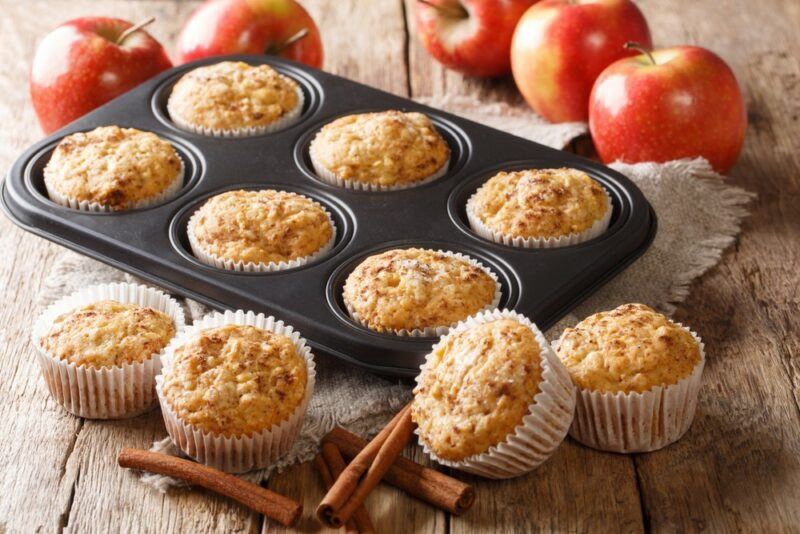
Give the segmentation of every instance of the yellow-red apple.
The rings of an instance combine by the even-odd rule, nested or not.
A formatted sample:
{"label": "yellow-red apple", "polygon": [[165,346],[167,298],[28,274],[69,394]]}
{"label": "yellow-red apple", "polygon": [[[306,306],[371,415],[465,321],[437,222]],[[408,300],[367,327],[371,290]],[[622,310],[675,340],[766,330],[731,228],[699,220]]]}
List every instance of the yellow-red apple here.
{"label": "yellow-red apple", "polygon": [[323,46],[318,28],[311,17],[302,6],[293,0],[207,0],[192,14],[179,35],[177,47],[177,62],[182,63],[210,56],[234,54],[275,54],[319,69],[323,63]]}
{"label": "yellow-red apple", "polygon": [[620,161],[633,163],[647,161],[660,162],[683,158],[703,156],[719,172],[725,172],[735,163],[743,144],[747,123],[745,102],[734,74],[725,62],[709,50],[693,46],[682,46],[650,52],[615,62],[600,75],[591,93],[590,106],[590,130],[598,153],[604,162]]}
{"label": "yellow-red apple", "polygon": [[551,122],[584,121],[588,120],[588,100],[594,82],[603,69],[618,59],[636,53],[622,48],[625,42],[634,40],[650,47],[650,33],[642,12],[629,0],[543,0],[533,6],[523,15],[514,33],[511,50],[511,62],[514,79],[525,99],[534,110]]}

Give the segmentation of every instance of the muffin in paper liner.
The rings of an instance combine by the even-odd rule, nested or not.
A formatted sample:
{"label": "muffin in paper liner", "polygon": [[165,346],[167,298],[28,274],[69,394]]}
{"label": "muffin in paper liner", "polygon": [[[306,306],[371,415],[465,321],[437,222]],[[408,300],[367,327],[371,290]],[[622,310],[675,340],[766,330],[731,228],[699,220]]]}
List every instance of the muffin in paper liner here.
{"label": "muffin in paper liner", "polygon": [[169,369],[174,351],[187,342],[192,335],[200,331],[227,325],[251,326],[289,337],[306,363],[307,379],[304,397],[292,414],[282,422],[252,435],[246,435],[226,437],[203,431],[193,425],[183,422],[170,406],[162,390],[164,378],[163,372],[156,377],[156,387],[166,427],[171,439],[183,453],[201,463],[226,472],[241,473],[269,466],[290,451],[301,429],[314,388],[316,375],[314,357],[304,338],[290,326],[272,317],[250,311],[237,310],[223,313],[215,312],[194,323],[172,341],[164,351],[163,361],[165,370]]}
{"label": "muffin in paper liner", "polygon": [[[465,254],[440,249],[436,251],[445,255],[467,261],[473,265],[480,268],[488,274],[494,281],[496,285],[496,290],[491,302],[475,313],[479,313],[497,308],[502,297],[502,287],[496,274],[487,267],[475,259]],[[433,327],[427,327],[423,329],[416,328],[411,330],[406,329],[394,330],[378,333],[386,333],[393,335],[407,337],[430,337],[446,335],[451,329],[462,321],[458,321],[450,325],[444,325]],[[372,330],[345,298],[343,300],[349,315],[356,323],[373,332],[377,332],[373,328]]]}
{"label": "muffin in paper liner", "polygon": [[320,179],[329,184],[339,187],[356,190],[374,192],[380,192],[404,190],[420,186],[429,183],[438,179],[445,175],[449,168],[449,159],[434,173],[429,176],[414,182],[394,185],[390,186],[341,178],[325,167],[313,157],[313,154],[309,150],[309,157],[315,173]]}
{"label": "muffin in paper liner", "polygon": [[299,120],[302,113],[305,102],[305,95],[302,89],[297,82],[293,82],[297,85],[296,92],[298,99],[297,105],[277,120],[269,124],[258,126],[251,126],[232,129],[218,129],[190,123],[190,121],[180,116],[168,100],[167,109],[170,118],[175,125],[182,130],[199,135],[211,137],[236,138],[242,138],[262,135],[287,128],[295,124]]}
{"label": "muffin in paper liner", "polygon": [[337,228],[330,212],[320,203],[304,195],[298,194],[299,196],[312,202],[318,206],[324,211],[332,230],[331,237],[329,241],[312,254],[287,261],[264,263],[238,261],[213,254],[204,250],[194,234],[194,228],[199,210],[199,207],[190,218],[187,225],[187,236],[193,255],[203,264],[222,269],[243,272],[264,273],[292,269],[311,263],[325,256],[334,246],[337,236]]}
{"label": "muffin in paper liner", "polygon": [[176,197],[183,187],[185,175],[185,164],[181,158],[181,169],[169,186],[160,193],[151,197],[134,202],[124,210],[113,210],[109,207],[100,203],[86,200],[79,200],[62,194],[55,187],[51,187],[46,178],[44,180],[46,192],[50,200],[62,206],[83,211],[98,213],[122,213],[132,210],[148,208],[163,203]]}
{"label": "muffin in paper liner", "polygon": [[607,208],[603,216],[599,219],[589,228],[583,231],[555,237],[526,237],[503,233],[490,228],[475,213],[473,204],[475,193],[468,200],[466,206],[467,218],[471,229],[479,236],[491,241],[509,246],[521,248],[556,248],[579,244],[600,236],[608,229],[613,212],[613,208],[610,196],[605,188],[603,188],[607,198]]}
{"label": "muffin in paper liner", "polygon": [[671,385],[657,386],[645,392],[607,392],[578,388],[575,417],[569,433],[572,438],[585,445],[600,450],[622,453],[647,452],[660,449],[680,439],[688,430],[694,418],[705,360],[704,344],[696,333],[679,323],[673,323],[690,332],[700,348],[700,361],[688,376]]}
{"label": "muffin in paper liner", "polygon": [[57,317],[81,306],[104,300],[111,300],[123,303],[132,303],[153,308],[166,314],[173,320],[177,337],[183,331],[185,319],[183,309],[176,300],[159,290],[142,285],[125,283],[114,283],[90,286],[61,299],[50,306],[41,314],[34,325],[32,341],[37,350],[37,357],[50,393],[66,410],[77,416],[95,419],[115,419],[132,417],[149,411],[156,406],[155,379],[161,369],[161,353],[155,353],[142,362],[124,364],[120,366],[97,368],[65,362],[47,353],[40,344],[40,340],[49,330]]}
{"label": "muffin in paper liner", "polygon": [[[459,461],[442,460],[428,447],[417,429],[418,440],[427,455],[440,464],[462,471],[492,479],[506,479],[522,475],[533,470],[550,457],[566,436],[572,422],[575,405],[575,390],[567,369],[555,354],[537,326],[524,316],[514,311],[494,309],[476,314],[461,322],[449,334],[456,334],[477,325],[505,318],[516,320],[532,331],[541,349],[542,378],[536,395],[521,423],[501,442],[489,448],[486,452],[474,455]],[[442,341],[440,340],[426,357],[416,381],[420,385],[422,375],[426,372],[427,363]]]}

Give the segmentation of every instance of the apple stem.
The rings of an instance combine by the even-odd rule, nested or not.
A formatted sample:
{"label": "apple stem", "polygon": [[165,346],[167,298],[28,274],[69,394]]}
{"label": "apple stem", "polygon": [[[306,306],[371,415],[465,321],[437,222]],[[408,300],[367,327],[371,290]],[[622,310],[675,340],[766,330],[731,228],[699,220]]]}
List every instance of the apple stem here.
{"label": "apple stem", "polygon": [[637,42],[630,41],[625,43],[624,46],[625,49],[629,49],[635,50],[646,56],[648,58],[652,65],[658,65],[654,57],[650,51],[644,46]]}
{"label": "apple stem", "polygon": [[124,42],[129,36],[147,26],[155,21],[155,17],[151,17],[134,25],[130,27],[123,31],[115,41],[115,45],[121,46]]}
{"label": "apple stem", "polygon": [[442,5],[431,0],[417,0],[419,3],[437,10],[444,15],[453,18],[464,18],[468,16],[467,12],[460,4],[457,6],[450,6]]}
{"label": "apple stem", "polygon": [[275,46],[272,50],[268,50],[267,53],[278,54],[290,46],[302,39],[306,37],[309,33],[308,28],[303,28],[297,32],[281,43]]}

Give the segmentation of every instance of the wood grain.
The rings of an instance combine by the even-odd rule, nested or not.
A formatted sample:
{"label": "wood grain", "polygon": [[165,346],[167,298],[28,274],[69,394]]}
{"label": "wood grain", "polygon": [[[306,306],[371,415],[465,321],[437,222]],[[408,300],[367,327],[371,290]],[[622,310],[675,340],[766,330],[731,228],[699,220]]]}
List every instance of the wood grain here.
{"label": "wood grain", "polygon": [[[477,504],[463,517],[452,517],[384,485],[368,498],[367,506],[379,532],[652,531],[795,531],[800,523],[800,346],[797,316],[800,308],[800,120],[799,2],[774,0],[748,4],[730,0],[710,4],[685,0],[644,0],[639,3],[648,18],[657,45],[692,43],[710,47],[732,65],[747,95],[750,121],[745,151],[730,180],[759,194],[738,245],[727,253],[721,265],[698,282],[677,317],[701,333],[709,355],[697,419],[685,438],[665,450],[645,455],[628,456],[600,453],[567,441],[551,460],[529,476],[499,483],[458,475],[476,486]],[[198,490],[174,490],[164,496],[139,483],[135,474],[116,468],[114,458],[122,446],[144,447],[166,434],[157,411],[129,421],[85,422],[66,414],[46,395],[28,341],[36,294],[58,248],[16,228],[0,216],[0,289],[5,292],[0,318],[0,532],[55,531],[271,531],[284,529],[224,499]],[[472,95],[482,99],[522,103],[510,79],[476,80],[443,69],[427,56],[407,23],[414,0],[304,0],[323,31],[328,70],[403,96]],[[4,96],[0,106],[0,162],[5,169],[22,149],[40,136],[26,92],[27,69],[38,37],[62,21],[79,15],[102,14],[137,20],[153,14],[158,18],[151,30],[162,42],[172,43],[182,22],[197,3],[175,0],[0,0],[0,90]],[[271,478],[267,486],[303,502],[306,512],[297,528],[308,532],[322,529],[311,516],[324,490],[311,463],[294,466]],[[419,447],[408,447],[406,456],[425,462]]]}

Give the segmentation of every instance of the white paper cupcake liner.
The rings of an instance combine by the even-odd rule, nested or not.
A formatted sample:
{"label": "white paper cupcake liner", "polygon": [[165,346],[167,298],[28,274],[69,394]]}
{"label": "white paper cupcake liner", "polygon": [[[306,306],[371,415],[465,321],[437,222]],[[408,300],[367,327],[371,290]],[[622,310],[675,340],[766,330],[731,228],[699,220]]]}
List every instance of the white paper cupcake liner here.
{"label": "white paper cupcake liner", "polygon": [[54,202],[62,206],[83,211],[98,213],[123,213],[126,211],[148,208],[163,203],[176,197],[184,185],[185,165],[181,158],[181,168],[173,181],[160,193],[151,197],[131,203],[125,210],[114,210],[110,207],[97,202],[85,200],[79,200],[65,195],[58,191],[55,187],[51,187],[49,180],[45,177],[44,183],[48,197]]}
{"label": "white paper cupcake liner", "polygon": [[[502,287],[496,274],[489,268],[470,256],[460,253],[443,250],[436,250],[438,252],[454,258],[467,261],[471,264],[481,269],[485,272],[494,280],[496,287],[495,293],[491,302],[475,313],[479,313],[497,308],[502,297]],[[385,332],[380,332],[392,335],[408,337],[428,337],[441,336],[447,334],[450,329],[460,322],[457,321],[452,324],[411,330],[406,329],[392,330]],[[375,332],[351,305],[346,299],[343,299],[348,313],[353,320],[360,325]]]}
{"label": "white paper cupcake liner", "polygon": [[176,300],[159,290],[142,285],[123,283],[112,283],[88,287],[59,300],[47,308],[36,321],[32,335],[32,341],[37,350],[37,357],[50,393],[68,412],[81,417],[99,419],[112,419],[132,417],[148,411],[156,406],[155,379],[161,368],[160,354],[154,354],[142,362],[124,364],[120,366],[100,368],[81,366],[61,360],[47,353],[40,344],[40,339],[47,334],[57,317],[84,305],[103,300],[111,300],[123,303],[132,303],[153,308],[168,315],[174,321],[177,337],[184,329],[184,314],[181,306]]}
{"label": "white paper cupcake liner", "polygon": [[439,170],[429,176],[414,182],[395,185],[390,186],[341,178],[325,167],[313,156],[313,152],[309,149],[309,157],[316,175],[325,182],[332,185],[343,188],[363,191],[376,192],[395,191],[413,188],[429,183],[440,178],[446,174],[449,168],[449,159],[445,162]]}
{"label": "white paper cupcake liner", "polygon": [[280,423],[250,436],[246,435],[227,437],[204,431],[181,420],[171,407],[163,392],[164,373],[156,378],[156,387],[167,431],[175,445],[187,455],[199,462],[226,472],[240,473],[269,466],[289,451],[296,439],[302,426],[310,399],[313,393],[316,375],[314,357],[304,338],[290,326],[270,316],[239,310],[235,312],[212,313],[190,326],[165,349],[163,358],[164,372],[169,370],[175,350],[186,343],[192,336],[203,330],[228,325],[244,325],[257,327],[290,338],[307,365],[307,379],[305,396],[290,416]]}
{"label": "white paper cupcake liner", "polygon": [[569,435],[579,442],[595,449],[621,453],[648,452],[662,448],[680,439],[690,427],[694,417],[705,359],[704,345],[698,335],[679,323],[674,323],[690,332],[700,346],[701,359],[689,376],[672,385],[655,387],[644,393],[604,392],[577,388],[576,415]]}
{"label": "white paper cupcake liner", "polygon": [[579,244],[590,240],[601,235],[608,229],[613,212],[613,208],[609,194],[604,188],[607,199],[607,208],[602,218],[598,219],[591,227],[584,231],[556,237],[525,237],[506,234],[489,228],[477,215],[474,210],[474,193],[469,199],[466,206],[466,213],[471,229],[479,236],[497,243],[520,248],[556,248]]}
{"label": "white paper cupcake liner", "polygon": [[180,115],[171,104],[171,100],[168,100],[167,107],[168,114],[175,125],[182,130],[200,135],[212,137],[235,138],[241,138],[261,135],[284,129],[296,123],[301,116],[305,101],[305,96],[300,86],[295,81],[298,100],[297,105],[277,120],[269,124],[258,126],[254,126],[232,129],[219,129],[195,124]]}
{"label": "white paper cupcake liner", "polygon": [[193,255],[203,264],[222,269],[243,272],[253,272],[264,273],[292,269],[311,263],[324,256],[333,248],[337,235],[337,228],[330,213],[323,205],[308,197],[297,194],[312,202],[324,211],[332,230],[331,239],[312,254],[287,261],[263,263],[238,261],[217,255],[203,249],[196,237],[194,231],[197,220],[199,209],[191,216],[187,224],[187,235]]}
{"label": "white paper cupcake liner", "polygon": [[[427,445],[417,429],[418,440],[427,455],[440,464],[462,471],[493,479],[505,479],[522,475],[533,470],[550,457],[564,439],[572,422],[575,405],[575,389],[567,370],[555,354],[537,326],[524,316],[513,311],[496,309],[474,315],[458,324],[448,335],[457,334],[475,326],[504,318],[513,319],[528,327],[534,334],[541,350],[542,377],[538,392],[529,406],[527,415],[523,417],[522,421],[504,441],[493,446],[488,451],[458,461],[440,459]],[[442,338],[430,351],[416,379],[418,385],[421,381],[432,355],[446,339]]]}

